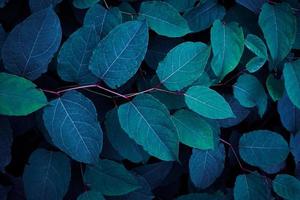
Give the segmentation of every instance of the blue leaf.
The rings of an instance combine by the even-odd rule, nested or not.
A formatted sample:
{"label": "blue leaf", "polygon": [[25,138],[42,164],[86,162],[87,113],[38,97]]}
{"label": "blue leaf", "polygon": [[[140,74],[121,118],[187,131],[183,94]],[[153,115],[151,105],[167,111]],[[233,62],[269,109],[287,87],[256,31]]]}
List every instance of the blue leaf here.
{"label": "blue leaf", "polygon": [[92,102],[80,93],[75,91],[71,91],[66,93],[61,97],[50,102],[49,106],[45,107],[43,115],[44,123],[54,144],[60,149],[66,153],[75,160],[86,163],[93,163],[97,162],[99,154],[100,154],[102,147],[103,134],[97,118],[97,112]]}
{"label": "blue leaf", "polygon": [[58,4],[62,2],[62,0],[29,0],[29,4],[31,12],[33,13],[46,8],[49,7],[49,6],[54,7]]}
{"label": "blue leaf", "polygon": [[297,135],[291,135],[290,142],[290,150],[294,157],[295,163],[296,163],[300,162],[300,144],[299,146],[300,142],[300,133],[295,134]]}
{"label": "blue leaf", "polygon": [[61,41],[62,35],[61,29],[60,22],[58,17],[52,8],[47,8],[33,14],[27,18],[22,22],[16,26],[14,28],[9,34],[3,46],[2,51],[2,57],[5,69],[10,72],[17,75],[23,76],[29,79],[34,80],[38,78],[41,74],[46,72],[49,64],[54,54],[58,49]]}
{"label": "blue leaf", "polygon": [[269,166],[261,168],[260,169],[269,174],[275,174],[282,170],[282,169],[286,167],[286,163],[285,162],[281,162],[281,163],[271,166]]}
{"label": "blue leaf", "polygon": [[29,164],[25,168],[23,176],[23,180],[24,184],[26,197],[31,200],[42,200],[40,199],[49,200],[62,200],[68,189],[71,176],[71,170],[70,161],[67,156],[59,152],[53,152],[42,149],[38,149],[32,153],[29,160]]}
{"label": "blue leaf", "polygon": [[94,51],[90,63],[89,68],[92,72],[94,74],[106,83],[110,88],[116,88],[122,85],[128,81],[137,71],[140,65],[143,60],[147,50],[148,40],[148,30],[146,22],[136,21],[131,21],[122,24],[113,29],[106,37],[102,40]]}
{"label": "blue leaf", "polygon": [[[3,28],[1,23],[0,25],[0,53],[2,51],[2,47],[4,42],[5,42],[7,35],[7,34]],[[0,55],[0,61],[2,59]]]}
{"label": "blue leaf", "polygon": [[224,145],[220,143],[214,150],[203,150],[193,149],[193,152],[189,161],[189,167],[190,177],[192,182],[197,188],[204,189],[210,186],[221,174],[224,168],[225,156],[225,152]]}
{"label": "blue leaf", "polygon": [[247,8],[253,12],[255,13],[259,13],[260,10],[263,4],[267,2],[267,0],[237,0],[236,2],[241,5]]}
{"label": "blue leaf", "polygon": [[5,118],[1,117],[0,120],[0,172],[4,171],[4,168],[10,163],[11,159],[11,148],[13,140],[12,129],[11,129],[9,121]]}

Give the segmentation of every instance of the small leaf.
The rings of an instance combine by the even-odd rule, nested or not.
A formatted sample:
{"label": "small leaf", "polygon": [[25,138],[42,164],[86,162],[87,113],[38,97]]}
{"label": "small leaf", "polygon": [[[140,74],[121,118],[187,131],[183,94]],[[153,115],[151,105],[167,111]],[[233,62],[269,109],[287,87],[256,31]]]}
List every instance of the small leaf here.
{"label": "small leaf", "polygon": [[227,74],[235,69],[239,62],[241,58],[242,54],[244,50],[244,36],[242,28],[235,22],[231,22],[227,24],[223,23],[219,20],[216,20],[213,25],[211,29],[211,42],[212,46],[213,56],[211,63],[212,68],[214,73],[222,80]]}
{"label": "small leaf", "polygon": [[225,156],[224,144],[220,144],[213,150],[202,150],[194,149],[189,161],[189,167],[190,177],[192,182],[197,188],[204,189],[208,187],[220,176],[224,168]]}
{"label": "small leaf", "polygon": [[131,102],[121,105],[118,110],[119,121],[121,126],[129,136],[131,138],[137,143],[141,145],[149,154],[158,158],[162,160],[169,161],[178,159],[178,155],[179,143],[176,129],[171,120],[169,112],[166,107],[162,104],[156,99],[150,95],[146,94],[142,94],[134,98]]}
{"label": "small leaf", "polygon": [[89,69],[93,72],[92,73],[105,82],[108,86],[112,88],[116,88],[122,85],[128,81],[137,71],[141,63],[145,56],[147,50],[148,40],[148,30],[147,26],[145,22],[135,21],[130,21],[117,26],[101,41],[94,51],[90,61]]}
{"label": "small leaf", "polygon": [[63,151],[75,160],[86,163],[95,163],[97,160],[102,148],[103,134],[97,118],[97,113],[93,104],[90,100],[80,93],[75,91],[71,91],[66,93],[61,97],[51,101],[48,106],[44,108],[43,118],[45,126],[54,144]]}
{"label": "small leaf", "polygon": [[88,184],[92,191],[96,191],[108,196],[123,195],[133,191],[139,188],[139,184],[137,180],[123,165],[113,161],[107,160],[100,160],[94,165],[87,166],[84,176],[84,180],[86,184]]}
{"label": "small leaf", "polygon": [[35,200],[39,200],[43,199],[48,200],[60,200],[64,197],[68,190],[69,184],[71,177],[71,167],[69,158],[62,153],[58,152],[53,152],[42,149],[38,149],[32,153],[29,160],[29,164],[25,166],[23,177],[24,186],[25,192],[27,199]]}
{"label": "small leaf", "polygon": [[142,3],[140,9],[139,13],[140,19],[146,19],[147,22],[150,28],[156,32],[157,34],[169,37],[180,37],[185,35],[189,33],[190,31],[186,20],[180,15],[176,9],[169,4],[165,2],[159,1],[148,1]]}
{"label": "small leaf", "polygon": [[193,32],[199,32],[204,30],[208,28],[212,25],[215,20],[219,19],[222,20],[225,14],[225,10],[224,7],[219,4],[217,0],[208,0],[198,6],[195,7],[189,10],[184,14],[184,18],[186,19],[190,28]]}
{"label": "small leaf", "polygon": [[199,42],[185,42],[180,44],[171,50],[164,59],[164,60],[160,62],[156,72],[161,82],[167,89],[172,90],[180,90],[190,85],[200,77],[203,72],[208,60],[210,53],[210,48],[206,44]]}
{"label": "small leaf", "polygon": [[31,12],[33,13],[38,11],[49,7],[50,6],[54,8],[56,5],[62,2],[62,0],[29,0],[29,4]]}
{"label": "small leaf", "polygon": [[278,79],[275,78],[274,75],[270,74],[267,79],[266,84],[269,94],[271,97],[273,101],[277,101],[283,96],[284,90],[284,84],[282,80]]}
{"label": "small leaf", "polygon": [[99,192],[92,191],[88,191],[83,193],[76,199],[79,200],[105,200],[105,199],[101,193]]}
{"label": "small leaf", "polygon": [[279,196],[285,198],[283,199],[292,200],[296,200],[300,199],[300,181],[294,177],[286,174],[280,174],[276,176],[272,183],[273,189]]}
{"label": "small leaf", "polygon": [[267,49],[264,42],[257,36],[252,34],[248,34],[245,41],[245,46],[250,50],[257,56],[260,58],[264,58],[266,59],[268,58]]}
{"label": "small leaf", "polygon": [[179,141],[191,147],[203,150],[212,149],[214,148],[214,140],[213,131],[209,123],[208,123],[202,118],[197,114],[187,110],[178,110],[172,117],[173,122],[175,125],[177,129],[179,138]]}
{"label": "small leaf", "polygon": [[291,49],[295,40],[296,30],[296,19],[290,6],[286,3],[280,3],[272,5],[266,2],[263,6],[259,16],[259,25],[264,35],[267,45],[269,49],[272,60],[274,62],[275,66],[287,56]]}
{"label": "small leaf", "polygon": [[237,81],[233,86],[233,90],[234,96],[239,102],[242,106],[249,108],[256,106],[258,107],[259,115],[262,117],[266,110],[267,106],[267,96],[262,85],[256,77],[252,75],[248,74],[244,74],[239,77]]}
{"label": "small leaf", "polygon": [[195,112],[205,117],[213,119],[223,119],[228,118],[235,117],[229,105],[223,97],[215,91],[207,87],[201,86],[193,86],[188,89],[184,95],[185,95],[185,101],[188,107]]}
{"label": "small leaf", "polygon": [[275,132],[270,131],[266,130],[258,130],[256,131],[248,132],[241,137],[239,143],[239,150],[241,158],[246,162],[251,165],[264,168],[265,167],[272,166],[278,164],[282,162],[287,158],[289,151],[288,145],[282,136]]}
{"label": "small leaf", "polygon": [[0,114],[4,115],[17,116],[27,115],[43,107],[47,104],[47,100],[43,92],[37,89],[35,84],[30,81],[18,76],[13,75],[5,73],[0,73]]}
{"label": "small leaf", "polygon": [[9,121],[5,118],[2,118],[1,116],[0,121],[0,172],[2,172],[6,169],[5,168],[11,161],[12,156],[11,155],[11,149],[13,141],[13,132],[10,126],[10,125]]}
{"label": "small leaf", "polygon": [[266,61],[266,59],[265,58],[255,57],[251,59],[246,65],[246,69],[251,73],[253,73],[257,71],[261,68],[262,68]]}
{"label": "small leaf", "polygon": [[52,8],[46,8],[33,14],[16,26],[14,28],[8,35],[2,49],[2,57],[5,69],[11,73],[25,77],[32,80],[36,79],[46,72],[49,64],[54,54],[58,50],[62,37],[62,33],[59,18],[53,10]]}
{"label": "small leaf", "polygon": [[95,4],[101,0],[73,0],[73,3],[74,7],[78,8],[79,9],[85,9],[91,7]]}

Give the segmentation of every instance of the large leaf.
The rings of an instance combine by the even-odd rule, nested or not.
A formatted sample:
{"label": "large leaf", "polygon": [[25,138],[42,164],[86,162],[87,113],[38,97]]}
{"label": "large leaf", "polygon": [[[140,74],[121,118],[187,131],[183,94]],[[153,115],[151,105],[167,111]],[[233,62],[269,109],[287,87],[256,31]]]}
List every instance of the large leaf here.
{"label": "large leaf", "polygon": [[84,176],[84,180],[86,184],[88,184],[91,190],[100,192],[104,195],[111,196],[119,195],[123,195],[133,191],[139,188],[139,183],[135,176],[130,173],[123,165],[113,161],[107,160],[99,160],[96,165],[92,165],[88,166],[85,172]]}
{"label": "large leaf", "polygon": [[112,88],[115,88],[120,86],[127,82],[137,71],[145,55],[147,50],[148,40],[148,30],[147,25],[145,21],[131,21],[122,24],[113,29],[99,44],[96,49],[95,49],[91,58],[89,68],[92,72],[94,74]]}
{"label": "large leaf", "polygon": [[287,63],[286,63],[284,67],[283,73],[285,88],[288,96],[292,103],[298,108],[300,108],[300,95],[299,97],[300,89],[300,59],[297,60],[293,62]]}
{"label": "large leaf", "polygon": [[290,6],[286,3],[280,3],[272,5],[266,2],[263,6],[259,16],[259,25],[262,30],[268,47],[270,52],[271,57],[275,65],[276,65],[286,57],[291,49],[295,40],[296,30],[296,19]]}
{"label": "large leaf", "polygon": [[62,0],[29,0],[29,4],[31,12],[36,12],[40,10],[44,9],[50,6],[54,7],[58,4],[62,2]]}
{"label": "large leaf", "polygon": [[269,188],[265,181],[264,177],[263,177],[259,174],[255,172],[250,174],[245,174],[237,176],[235,183],[234,190],[234,199],[237,200],[254,200],[252,199],[261,200],[270,200],[271,198],[271,193]]}
{"label": "large leaf", "polygon": [[38,149],[32,153],[29,160],[28,165],[26,165],[23,176],[24,188],[27,199],[34,200],[38,200],[42,199],[49,200],[61,200],[64,196],[68,190],[69,184],[71,177],[71,167],[69,158],[62,153],[58,152],[53,152],[42,149]]}
{"label": "large leaf", "polygon": [[101,128],[97,119],[97,112],[92,102],[80,93],[75,91],[71,91],[66,93],[61,97],[51,101],[48,106],[44,108],[43,118],[45,126],[54,144],[60,149],[66,153],[75,160],[86,163],[96,163],[102,148],[102,144],[103,136]]}
{"label": "large leaf", "polygon": [[225,154],[224,145],[220,143],[214,150],[202,150],[194,149],[189,161],[189,167],[190,177],[192,182],[197,188],[204,189],[210,186],[221,174],[223,170],[224,166],[225,158]]}
{"label": "large leaf", "polygon": [[169,112],[165,106],[152,96],[147,94],[143,94],[136,97],[130,102],[127,103],[120,106],[118,110],[119,121],[121,126],[129,136],[131,138],[137,143],[141,145],[149,154],[163,160],[169,161],[178,159],[179,142],[176,129],[170,117]]}
{"label": "large leaf", "polygon": [[14,74],[26,77],[27,78],[33,80],[37,78],[47,71],[48,66],[54,54],[58,49],[61,41],[62,34],[61,29],[60,22],[58,17],[52,8],[47,8],[37,12],[33,14],[27,18],[22,22],[16,26],[14,28],[9,34],[3,46],[2,51],[2,57],[5,69]]}
{"label": "large leaf", "polygon": [[79,200],[105,200],[103,196],[100,192],[90,191],[88,191],[83,193],[76,199]]}
{"label": "large leaf", "polygon": [[213,25],[211,29],[211,41],[212,45],[213,57],[211,63],[212,68],[215,74],[222,80],[229,72],[233,71],[238,64],[242,55],[244,48],[244,36],[242,28],[235,22],[231,22],[227,24],[223,23],[219,20],[216,20]]}
{"label": "large leaf", "polygon": [[73,0],[73,4],[76,8],[81,9],[85,9],[91,7],[95,4],[101,0]]}
{"label": "large leaf", "polygon": [[267,106],[267,96],[264,89],[262,85],[256,77],[252,75],[248,74],[244,74],[239,77],[237,81],[233,86],[233,90],[234,96],[239,102],[242,106],[249,108],[256,106],[258,107],[259,114],[261,117],[265,113]]}
{"label": "large leaf", "polygon": [[75,82],[81,84],[86,84],[93,83],[97,82],[97,77],[92,74],[88,67],[90,59],[93,53],[94,48],[98,45],[100,38],[97,34],[95,29],[92,25],[88,27],[83,27],[79,29],[70,36],[64,43],[60,49],[57,62],[58,62],[57,69],[59,75],[63,80],[71,82]]}
{"label": "large leaf", "polygon": [[11,162],[12,155],[11,157],[11,149],[13,141],[12,129],[11,129],[9,121],[5,118],[2,118],[1,116],[0,121],[0,172],[4,171],[5,167]]}
{"label": "large leaf", "polygon": [[180,37],[185,35],[189,33],[190,31],[187,22],[179,13],[176,9],[169,4],[165,2],[159,1],[148,1],[142,3],[140,9],[139,14],[141,19],[146,19],[147,23],[148,23],[150,28],[156,32],[157,34],[169,37]]}
{"label": "large leaf", "polygon": [[239,145],[239,150],[241,158],[246,162],[251,165],[263,168],[269,166],[273,166],[282,162],[287,158],[289,152],[289,148],[287,143],[283,137],[277,133],[271,131],[265,130],[259,130],[253,131],[245,134],[240,138]]}
{"label": "large leaf", "polygon": [[284,174],[279,174],[281,175],[277,175],[275,179],[274,179],[272,183],[273,189],[279,196],[285,198],[283,199],[292,200],[296,200],[300,199],[300,181],[294,177],[290,175]]}
{"label": "large leaf", "polygon": [[47,104],[47,100],[43,92],[37,89],[35,84],[30,81],[18,76],[13,75],[5,73],[0,73],[0,114],[4,115],[19,116],[23,115],[27,115],[41,108]]}
{"label": "large leaf", "polygon": [[189,10],[184,14],[184,18],[186,19],[190,28],[193,32],[198,32],[204,30],[208,28],[212,25],[215,20],[219,19],[222,20],[225,14],[225,10],[223,6],[219,4],[217,0],[208,0],[203,3]]}
{"label": "large leaf", "polygon": [[118,9],[114,8],[108,10],[103,7],[99,4],[95,4],[88,10],[84,18],[84,26],[94,26],[98,35],[99,35],[101,39],[107,35],[110,31],[118,25],[122,23],[122,17],[120,12]]}
{"label": "large leaf", "polygon": [[235,117],[229,105],[223,97],[215,91],[207,87],[201,86],[194,86],[190,88],[189,88],[184,95],[185,95],[185,101],[188,107],[195,112],[205,117],[213,119],[223,119],[228,118]]}
{"label": "large leaf", "polygon": [[214,148],[214,141],[213,130],[210,125],[209,123],[208,123],[196,113],[186,110],[178,110],[172,117],[172,119],[177,129],[180,142],[194,148],[205,150]]}
{"label": "large leaf", "polygon": [[170,51],[164,59],[164,60],[160,62],[156,72],[160,81],[167,89],[172,90],[180,90],[190,85],[200,77],[203,72],[209,57],[210,53],[210,47],[203,43],[199,42],[186,42],[177,46]]}

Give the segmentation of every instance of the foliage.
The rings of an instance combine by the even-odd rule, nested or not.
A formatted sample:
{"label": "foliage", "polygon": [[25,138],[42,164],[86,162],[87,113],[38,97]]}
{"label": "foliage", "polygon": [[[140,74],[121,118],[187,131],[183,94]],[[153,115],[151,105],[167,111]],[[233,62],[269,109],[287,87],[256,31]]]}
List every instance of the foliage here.
{"label": "foliage", "polygon": [[245,200],[300,199],[300,26],[300,4],[295,0],[233,0],[229,1],[205,0],[38,0],[18,1],[0,0],[0,199],[60,200],[64,199],[93,200],[111,199],[116,200],[165,199],[192,200],[223,200],[228,199]]}

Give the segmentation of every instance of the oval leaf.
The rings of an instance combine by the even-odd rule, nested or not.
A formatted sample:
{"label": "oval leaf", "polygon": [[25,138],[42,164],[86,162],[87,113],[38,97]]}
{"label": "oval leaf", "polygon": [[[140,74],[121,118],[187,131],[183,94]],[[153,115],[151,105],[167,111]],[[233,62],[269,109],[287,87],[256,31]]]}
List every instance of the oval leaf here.
{"label": "oval leaf", "polygon": [[257,56],[261,58],[265,58],[266,59],[268,58],[267,49],[264,42],[257,36],[252,34],[248,34],[246,38],[245,43],[246,47],[250,50]]}
{"label": "oval leaf", "polygon": [[300,199],[300,181],[294,177],[286,174],[279,174],[281,175],[277,175],[275,179],[274,179],[272,183],[273,189],[279,196],[285,198],[283,199],[292,200],[296,200]]}

